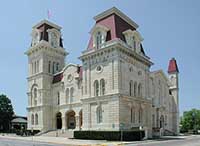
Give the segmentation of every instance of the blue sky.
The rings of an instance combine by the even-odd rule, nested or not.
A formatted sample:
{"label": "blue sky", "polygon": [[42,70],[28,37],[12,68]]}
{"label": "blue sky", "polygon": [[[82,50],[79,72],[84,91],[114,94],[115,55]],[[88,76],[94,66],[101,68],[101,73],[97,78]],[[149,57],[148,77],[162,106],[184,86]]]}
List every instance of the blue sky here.
{"label": "blue sky", "polygon": [[180,112],[193,108],[200,108],[200,85],[199,87],[200,79],[200,66],[199,68],[200,59],[200,0],[194,0],[129,0],[70,0],[19,0],[15,1],[11,0],[2,0],[0,6],[0,54],[1,52],[0,61],[0,94],[5,94],[11,98],[16,114],[21,115],[26,115],[27,98],[26,94],[27,90],[27,83],[26,79],[28,70],[27,63],[27,57],[23,53],[29,48],[31,39],[30,35],[33,24],[34,25],[40,21],[47,18],[47,10],[49,9],[52,14],[51,21],[63,27],[62,33],[64,40],[64,45],[66,49],[70,54],[67,58],[67,62],[80,63],[80,62],[77,58],[86,47],[89,39],[89,33],[88,33],[94,24],[93,17],[101,12],[114,6],[118,8],[126,14],[138,24],[140,25],[139,30],[143,37],[144,38],[143,45],[147,55],[151,57],[152,61],[156,64],[151,68],[154,70],[162,68],[166,73],[168,65],[168,62],[171,57],[175,57],[177,60],[180,72]]}

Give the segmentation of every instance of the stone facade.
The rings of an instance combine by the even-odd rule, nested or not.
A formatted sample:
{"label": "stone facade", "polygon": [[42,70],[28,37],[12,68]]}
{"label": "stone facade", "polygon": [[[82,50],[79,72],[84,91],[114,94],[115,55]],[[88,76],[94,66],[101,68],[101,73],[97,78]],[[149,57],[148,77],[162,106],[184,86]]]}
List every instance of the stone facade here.
{"label": "stone facade", "polygon": [[153,64],[145,53],[141,42],[143,39],[137,29],[138,25],[116,8],[111,8],[95,17],[96,23],[91,32],[91,37],[88,47],[79,58],[82,62],[82,66],[71,64],[65,64],[65,58],[68,54],[63,47],[61,35],[61,27],[46,20],[42,21],[33,27],[32,38],[32,44],[26,53],[28,57],[29,68],[28,85],[28,129],[47,131],[59,129],[66,131],[70,129],[83,130],[118,130],[145,129],[147,138],[157,134],[179,134],[179,128],[178,85],[178,68],[175,59],[171,60],[169,65],[168,76],[165,75],[162,70],[151,72],[150,68]]}

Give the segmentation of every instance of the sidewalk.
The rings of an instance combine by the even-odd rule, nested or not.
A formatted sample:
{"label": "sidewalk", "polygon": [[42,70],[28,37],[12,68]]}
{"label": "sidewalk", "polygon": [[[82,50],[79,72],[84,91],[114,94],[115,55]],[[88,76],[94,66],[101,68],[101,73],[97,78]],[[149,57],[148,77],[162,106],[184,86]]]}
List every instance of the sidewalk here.
{"label": "sidewalk", "polygon": [[19,140],[31,141],[42,142],[56,144],[66,144],[72,146],[123,146],[129,144],[140,144],[154,142],[152,143],[156,142],[168,140],[173,139],[179,139],[186,138],[185,136],[171,137],[170,136],[161,138],[162,139],[154,140],[149,140],[139,141],[123,142],[117,141],[117,142],[102,140],[83,140],[71,139],[60,137],[48,137],[42,136],[26,137],[22,137],[14,135],[3,135],[5,136],[0,135],[0,138],[16,139]]}

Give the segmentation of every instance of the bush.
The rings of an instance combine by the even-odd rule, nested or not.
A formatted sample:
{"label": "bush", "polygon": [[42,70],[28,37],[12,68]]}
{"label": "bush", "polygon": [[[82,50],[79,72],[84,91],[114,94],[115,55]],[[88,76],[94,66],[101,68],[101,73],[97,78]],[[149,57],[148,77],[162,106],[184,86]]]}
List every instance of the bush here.
{"label": "bush", "polygon": [[17,130],[15,131],[16,135],[19,135],[24,136],[22,135],[28,136],[35,135],[41,131],[39,130],[33,130],[33,132],[30,130]]}
{"label": "bush", "polygon": [[[101,140],[107,140],[120,141],[121,139],[121,131],[74,131],[74,138],[77,139],[84,139]],[[131,141],[142,140],[144,138],[145,134],[145,132],[143,131],[123,131],[123,141]]]}

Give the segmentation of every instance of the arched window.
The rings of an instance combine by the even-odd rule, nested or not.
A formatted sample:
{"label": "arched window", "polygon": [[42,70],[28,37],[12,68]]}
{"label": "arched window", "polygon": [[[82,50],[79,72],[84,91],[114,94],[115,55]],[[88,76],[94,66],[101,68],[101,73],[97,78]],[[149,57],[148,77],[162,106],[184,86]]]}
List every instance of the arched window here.
{"label": "arched window", "polygon": [[102,34],[99,30],[96,34],[96,47],[98,50],[101,46],[102,42]]}
{"label": "arched window", "polygon": [[51,61],[49,61],[48,66],[48,73],[51,73]]}
{"label": "arched window", "polygon": [[134,85],[134,95],[136,98],[137,94],[137,82],[135,82]]}
{"label": "arched window", "polygon": [[72,103],[73,102],[74,92],[74,88],[72,88],[74,87],[70,88],[70,102]]}
{"label": "arched window", "polygon": [[135,51],[136,49],[136,41],[134,35],[132,38],[132,47]]}
{"label": "arched window", "polygon": [[94,96],[99,96],[99,85],[98,80],[95,80],[94,85]]}
{"label": "arched window", "polygon": [[60,70],[59,69],[59,63],[56,63],[56,71]]}
{"label": "arched window", "polygon": [[142,108],[140,108],[139,111],[139,123],[142,123],[143,118],[142,120],[143,114]]}
{"label": "arched window", "polygon": [[155,115],[153,113],[152,118],[152,127],[155,127]]}
{"label": "arched window", "polygon": [[34,93],[33,93],[34,95],[34,105],[37,105],[37,88],[34,88],[33,92],[34,91]]}
{"label": "arched window", "polygon": [[132,96],[133,95],[132,91],[133,87],[133,83],[132,79],[129,83],[129,95]]}
{"label": "arched window", "polygon": [[32,114],[31,117],[31,124],[34,125],[34,114]]}
{"label": "arched window", "polygon": [[141,97],[142,97],[142,86],[141,82],[138,86],[138,96]]}
{"label": "arched window", "polygon": [[35,114],[35,125],[38,125],[38,114]]}
{"label": "arched window", "polygon": [[66,91],[66,103],[69,103],[69,88],[67,88]]}
{"label": "arched window", "polygon": [[131,109],[131,123],[135,123],[135,110],[133,106]]}
{"label": "arched window", "polygon": [[97,116],[97,123],[102,123],[102,119],[103,121],[102,117],[103,119],[102,114],[102,108],[100,104],[97,108],[96,112]]}
{"label": "arched window", "polygon": [[100,81],[100,94],[103,95],[105,94],[105,81],[106,80],[102,79]]}

